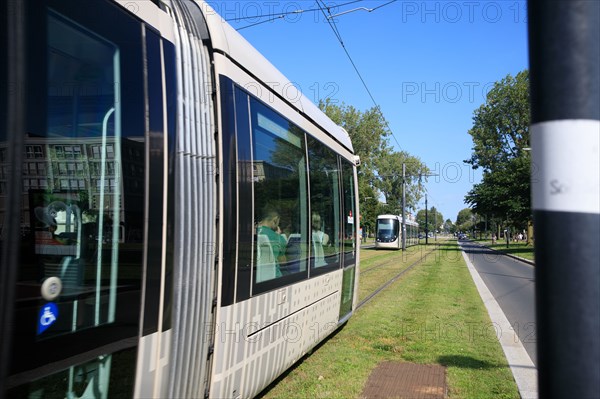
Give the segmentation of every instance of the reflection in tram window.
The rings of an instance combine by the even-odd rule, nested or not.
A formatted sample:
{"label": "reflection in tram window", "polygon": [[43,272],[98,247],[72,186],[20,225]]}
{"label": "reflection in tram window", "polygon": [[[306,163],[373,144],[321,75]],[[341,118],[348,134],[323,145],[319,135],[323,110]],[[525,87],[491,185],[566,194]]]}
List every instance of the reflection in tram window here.
{"label": "reflection in tram window", "polygon": [[[46,377],[12,389],[8,391],[8,398],[48,399],[77,398],[129,398],[133,389],[133,379],[129,377],[134,374],[133,366],[136,353],[133,348],[108,355],[103,355],[93,360],[66,369]],[[110,392],[107,391],[110,386]]]}
{"label": "reflection in tram window", "polygon": [[[116,46],[74,25],[58,15],[50,14],[48,18],[48,106],[45,167],[36,169],[54,171],[53,175],[66,178],[51,179],[47,190],[29,190],[30,213],[41,280],[54,276],[61,279],[63,286],[63,299],[58,308],[63,316],[40,334],[39,340],[114,321],[116,302],[116,271],[118,267],[118,245],[121,226],[121,197],[119,176],[107,161],[119,153],[119,129],[120,109],[115,86],[119,78],[119,51]],[[84,303],[76,299],[66,300],[68,295],[78,296],[83,294],[92,295]],[[80,172],[85,177],[86,170],[94,173],[97,184],[93,184],[94,178],[74,178]],[[91,148],[96,156],[84,157],[84,147]],[[37,145],[32,145],[34,159],[38,158]]]}
{"label": "reflection in tram window", "polygon": [[253,144],[254,195],[254,212],[256,220],[255,281],[257,283],[307,271],[308,249],[308,221],[307,180],[304,133],[299,129],[257,101],[251,100]]}
{"label": "reflection in tram window", "polygon": [[[123,170],[144,170],[145,153],[143,112],[134,112],[143,101],[142,70],[140,25],[115,24],[109,28],[100,18],[90,16],[90,9],[98,10],[99,15],[108,10],[123,21],[134,21],[104,2],[91,1],[84,6],[73,3],[56,2],[53,10],[47,9],[33,20],[45,28],[35,32],[37,41],[29,53],[29,64],[26,133],[23,146],[23,175],[21,187],[21,241],[14,315],[14,347],[21,351],[25,348],[36,355],[29,358],[15,355],[10,366],[13,373],[32,373],[26,386],[8,385],[20,397],[108,397],[108,382],[117,377],[114,370],[135,365],[135,349],[130,350],[133,356],[100,355],[96,348],[138,335],[143,251],[142,243],[143,209],[143,174],[125,179]],[[55,363],[57,374],[49,375],[39,367]],[[133,390],[130,382],[120,382],[125,396],[130,396]],[[118,345],[116,351],[136,344],[132,343]],[[0,161],[5,162],[4,147],[0,152]],[[123,90],[122,82],[127,82],[131,90]],[[114,386],[110,393],[116,393],[120,387]],[[47,282],[55,284],[47,290]]]}
{"label": "reflection in tram window", "polygon": [[311,273],[328,271],[332,268],[339,268],[341,241],[341,225],[340,176],[337,156],[328,148],[314,138],[309,137],[308,142],[310,179],[311,229],[312,255],[311,260],[311,268],[321,270],[312,270]]}

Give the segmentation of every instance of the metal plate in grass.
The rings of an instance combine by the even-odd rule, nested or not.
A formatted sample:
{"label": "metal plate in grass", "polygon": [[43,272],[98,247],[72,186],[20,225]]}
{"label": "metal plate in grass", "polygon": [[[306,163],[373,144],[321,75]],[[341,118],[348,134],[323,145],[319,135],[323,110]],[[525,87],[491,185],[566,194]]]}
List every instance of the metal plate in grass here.
{"label": "metal plate in grass", "polygon": [[366,399],[387,398],[434,399],[442,399],[446,397],[447,390],[446,381],[446,372],[445,367],[438,365],[426,365],[388,361],[380,363],[372,372],[364,389],[361,397]]}

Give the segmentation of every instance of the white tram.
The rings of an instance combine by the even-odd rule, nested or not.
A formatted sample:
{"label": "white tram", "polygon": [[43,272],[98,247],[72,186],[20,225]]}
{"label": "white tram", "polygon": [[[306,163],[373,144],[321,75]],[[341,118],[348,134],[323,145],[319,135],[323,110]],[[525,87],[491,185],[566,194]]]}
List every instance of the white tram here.
{"label": "white tram", "polygon": [[358,215],[356,158],[348,135],[305,97],[289,99],[285,94],[291,83],[204,2],[188,0],[6,0],[1,3],[0,185],[1,313],[0,396],[27,398],[49,397],[242,398],[253,397],[349,318],[355,305],[358,267],[357,225],[351,215]]}
{"label": "white tram", "polygon": [[[375,243],[375,248],[398,249],[402,249],[402,216],[394,215],[380,215],[377,217]],[[406,246],[416,245],[419,243],[418,234],[419,224],[412,220],[406,220]]]}

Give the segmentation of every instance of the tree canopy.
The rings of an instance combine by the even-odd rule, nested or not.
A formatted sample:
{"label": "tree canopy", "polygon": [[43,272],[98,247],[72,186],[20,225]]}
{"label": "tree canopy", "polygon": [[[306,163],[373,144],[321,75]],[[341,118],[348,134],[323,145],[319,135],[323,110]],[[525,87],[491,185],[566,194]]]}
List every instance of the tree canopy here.
{"label": "tree canopy", "polygon": [[472,155],[466,162],[476,169],[483,168],[483,178],[465,197],[465,201],[478,214],[510,221],[517,226],[525,226],[531,218],[530,191],[530,176],[531,160],[529,152],[530,139],[529,130],[530,119],[529,102],[529,77],[527,70],[518,73],[515,77],[509,75],[495,84],[486,97],[486,103],[474,111],[473,126],[469,132],[473,141]]}
{"label": "tree canopy", "polygon": [[456,225],[456,230],[464,232],[471,230],[475,222],[475,219],[472,210],[468,208],[460,210],[457,216]]}
{"label": "tree canopy", "polygon": [[431,207],[427,212],[423,209],[418,211],[416,219],[419,226],[420,231],[424,231],[431,232],[440,231],[444,223],[444,217],[435,207]]}
{"label": "tree canopy", "polygon": [[[376,216],[384,213],[399,214],[401,209],[402,189],[402,163],[406,165],[406,212],[413,211],[425,191],[422,184],[429,171],[419,158],[411,155],[404,151],[395,152],[388,141],[391,135],[387,123],[381,113],[376,107],[363,111],[359,111],[354,107],[343,103],[339,105],[326,100],[319,103],[319,107],[336,123],[342,127],[349,133],[355,153],[361,158],[361,164],[358,170],[358,185],[361,207],[362,223],[369,227],[374,227]],[[380,194],[384,195],[387,204],[383,204],[378,201]]]}

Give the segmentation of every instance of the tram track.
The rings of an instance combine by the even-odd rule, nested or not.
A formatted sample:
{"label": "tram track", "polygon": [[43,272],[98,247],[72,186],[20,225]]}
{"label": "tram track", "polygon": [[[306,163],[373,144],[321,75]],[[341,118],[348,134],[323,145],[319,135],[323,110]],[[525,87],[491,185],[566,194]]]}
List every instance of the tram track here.
{"label": "tram track", "polygon": [[[426,259],[428,255],[439,249],[439,244],[436,244],[435,247],[423,255],[417,260],[412,263],[407,267],[403,269],[372,292],[359,302],[356,308],[356,310],[360,309],[364,305],[366,304],[376,296],[388,287],[395,282],[406,273],[411,270],[416,266],[421,263]],[[378,263],[377,266],[371,267],[364,272],[361,272],[361,275],[380,267],[388,262],[385,262],[381,264]]]}
{"label": "tram track", "polygon": [[365,269],[361,269],[361,275],[364,275],[380,268],[381,267],[389,264],[389,260],[388,257],[383,258],[385,259],[379,260],[379,259],[370,266],[369,268]]}

